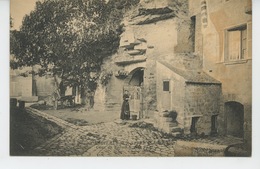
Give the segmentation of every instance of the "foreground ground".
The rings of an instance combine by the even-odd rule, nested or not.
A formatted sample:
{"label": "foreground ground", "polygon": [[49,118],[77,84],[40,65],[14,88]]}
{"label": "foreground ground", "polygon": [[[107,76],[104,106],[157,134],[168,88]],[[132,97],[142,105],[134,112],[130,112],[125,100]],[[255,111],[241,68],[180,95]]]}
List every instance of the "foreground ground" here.
{"label": "foreground ground", "polygon": [[[46,156],[175,156],[176,144],[176,140],[195,141],[201,143],[206,143],[214,145],[223,145],[227,146],[236,142],[241,142],[241,140],[237,140],[233,138],[226,137],[190,138],[177,138],[161,132],[155,129],[152,124],[146,121],[122,121],[118,119],[117,114],[107,114],[104,112],[99,112],[83,111],[83,109],[77,109],[73,110],[69,108],[56,111],[50,109],[40,110],[28,107],[19,114],[23,114],[24,118],[15,115],[16,120],[10,123],[17,128],[11,128],[11,135],[17,136],[12,139],[11,150],[16,149],[12,155],[23,155]],[[22,149],[26,146],[27,152]],[[16,151],[18,147],[20,151]]]}
{"label": "foreground ground", "polygon": [[94,124],[82,126],[83,125],[75,125],[66,121],[43,112],[38,111],[34,109],[28,108],[27,111],[45,118],[58,124],[64,128],[63,132],[48,141],[34,150],[33,155],[67,156],[174,156],[174,147],[175,139],[154,129],[151,124],[135,121],[136,122],[115,120],[111,122],[102,122]]}
{"label": "foreground ground", "polygon": [[48,140],[52,138],[63,131],[63,128],[58,125],[54,122],[48,120],[40,116],[38,116],[34,114],[29,114],[26,110],[22,110],[18,108],[11,108],[10,115],[10,155],[30,155],[35,148],[44,143]]}

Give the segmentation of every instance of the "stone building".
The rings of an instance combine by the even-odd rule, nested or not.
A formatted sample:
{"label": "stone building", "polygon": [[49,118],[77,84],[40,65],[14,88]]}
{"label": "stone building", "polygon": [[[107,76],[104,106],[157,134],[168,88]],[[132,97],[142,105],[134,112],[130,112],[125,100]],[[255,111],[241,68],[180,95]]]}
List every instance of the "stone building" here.
{"label": "stone building", "polygon": [[[49,73],[43,76],[39,76],[32,73],[34,69],[37,73],[37,66],[33,66],[35,67],[25,67],[18,69],[10,70],[10,97],[29,102],[35,102],[40,100],[44,100],[48,104],[52,105],[52,97],[53,93],[56,89],[55,84],[55,80],[51,74]],[[65,91],[64,90],[64,95],[74,95],[75,97],[75,103],[81,103],[80,97],[80,93],[78,87],[67,87]]]}
{"label": "stone building", "polygon": [[[159,61],[156,68],[157,72],[157,87],[156,91],[157,99],[157,109],[155,119],[158,126],[160,128],[166,132],[170,132],[174,133],[183,131],[185,135],[186,134],[201,134],[203,133],[207,135],[216,134],[217,130],[217,117],[219,113],[221,90],[221,83],[205,73],[200,69],[183,69],[177,68],[174,64],[170,64],[166,62]],[[170,111],[177,111],[177,117],[176,121],[178,124],[174,126],[174,122],[169,115]]]}
{"label": "stone building", "polygon": [[[125,30],[121,36],[120,46],[117,53],[113,56],[105,61],[104,60],[103,71],[113,76],[111,76],[106,86],[99,86],[95,94],[95,104],[94,109],[112,112],[116,112],[120,113],[123,100],[123,91],[126,90],[130,91],[130,108],[131,114],[135,115],[139,118],[153,117],[154,112],[157,108],[156,83],[156,61],[162,61],[166,60],[174,64],[176,56],[180,62],[186,63],[182,58],[177,56],[182,53],[193,52],[193,41],[189,40],[193,38],[191,30],[193,28],[192,23],[188,15],[188,1],[183,1],[163,0],[159,1],[151,0],[142,0],[137,7],[127,13],[123,22]],[[201,66],[199,58],[195,61],[196,63],[195,67]],[[193,67],[194,62],[190,62],[190,67]]]}
{"label": "stone building", "polygon": [[[157,1],[141,1],[138,7],[127,15],[124,20],[125,30],[121,36],[120,47],[117,53],[105,62],[102,70],[112,74],[108,84],[104,87],[99,86],[96,92],[95,103],[95,109],[99,109],[103,108],[103,111],[114,112],[121,112],[122,98],[124,90],[130,91],[130,107],[131,115],[137,115],[137,118],[148,118],[155,119],[155,126],[164,131],[178,134],[182,133],[189,134],[192,132],[200,134],[211,134],[217,132],[217,117],[220,113],[221,83],[202,70],[202,57],[198,54],[194,53],[196,43],[194,34],[195,28],[194,22],[190,17],[188,11],[188,1],[175,1],[171,0]],[[167,117],[167,112],[174,111],[178,112],[177,123],[173,122],[171,118]]]}
{"label": "stone building", "polygon": [[[251,35],[252,19],[251,1],[243,0],[199,0],[179,1],[167,0],[159,1],[147,0],[140,2],[139,6],[125,17],[124,25],[125,30],[121,37],[120,47],[117,54],[106,60],[103,68],[104,72],[109,72],[111,76],[107,86],[97,88],[95,100],[96,108],[106,111],[120,111],[122,100],[123,90],[129,90],[131,94],[130,106],[132,114],[137,114],[139,118],[154,117],[158,122],[157,126],[170,133],[172,125],[174,131],[177,127],[187,134],[194,130],[199,133],[209,134],[215,131],[221,134],[226,134],[243,138],[250,147],[251,139],[251,89],[252,39]],[[174,110],[178,113],[178,125],[168,124],[163,112]]]}
{"label": "stone building", "polygon": [[10,70],[10,97],[28,97],[33,96],[33,81],[32,74],[26,73],[30,71],[31,71],[32,68],[30,67],[26,67],[22,69],[12,70]]}
{"label": "stone building", "polygon": [[230,135],[243,138],[248,147],[251,147],[251,128],[252,115],[251,111],[252,105],[252,4],[251,0],[193,0],[189,0],[189,14],[194,24],[195,44],[194,51],[203,61],[203,70],[222,83],[222,94],[220,104],[220,113],[218,117],[218,132],[224,134]]}

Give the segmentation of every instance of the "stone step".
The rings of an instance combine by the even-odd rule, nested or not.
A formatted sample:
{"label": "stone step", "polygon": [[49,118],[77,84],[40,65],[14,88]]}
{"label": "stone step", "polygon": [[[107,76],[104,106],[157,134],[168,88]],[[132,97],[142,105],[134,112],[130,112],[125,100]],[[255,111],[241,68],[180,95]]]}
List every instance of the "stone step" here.
{"label": "stone step", "polygon": [[178,125],[178,123],[176,122],[165,122],[163,125],[166,127],[170,127],[171,128],[179,126]]}
{"label": "stone step", "polygon": [[168,117],[161,117],[157,120],[160,121],[162,123],[168,122],[172,122],[173,121],[172,118]]}
{"label": "stone step", "polygon": [[105,106],[106,109],[121,109],[121,107],[119,106]]}
{"label": "stone step", "polygon": [[173,127],[169,130],[172,130],[170,131],[174,133],[177,132],[181,132],[183,130],[179,127]]}
{"label": "stone step", "polygon": [[159,115],[161,117],[169,117],[169,112],[160,112]]}
{"label": "stone step", "polygon": [[175,137],[180,137],[182,134],[179,132],[172,132],[171,135]]}

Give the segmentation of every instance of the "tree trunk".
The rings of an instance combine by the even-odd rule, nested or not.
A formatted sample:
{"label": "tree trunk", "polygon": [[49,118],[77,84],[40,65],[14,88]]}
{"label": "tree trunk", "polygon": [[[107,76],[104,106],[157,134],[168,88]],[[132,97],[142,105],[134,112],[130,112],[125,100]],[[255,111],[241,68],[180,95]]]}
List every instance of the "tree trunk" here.
{"label": "tree trunk", "polygon": [[35,75],[36,77],[35,72],[35,66],[32,66],[32,96],[37,96],[37,91],[36,80]]}
{"label": "tree trunk", "polygon": [[60,98],[59,83],[58,76],[56,75],[54,75],[55,89],[55,90],[52,95],[53,101],[53,106],[56,111],[58,108],[58,101]]}
{"label": "tree trunk", "polygon": [[87,105],[88,101],[87,100],[87,94],[86,90],[82,85],[80,90],[81,94],[81,104],[83,105]]}

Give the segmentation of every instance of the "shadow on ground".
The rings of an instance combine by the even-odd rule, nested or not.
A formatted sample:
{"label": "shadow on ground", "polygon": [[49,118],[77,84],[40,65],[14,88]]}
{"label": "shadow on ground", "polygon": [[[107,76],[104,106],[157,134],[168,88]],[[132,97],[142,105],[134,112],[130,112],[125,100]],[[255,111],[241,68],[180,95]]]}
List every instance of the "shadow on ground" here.
{"label": "shadow on ground", "polygon": [[62,132],[62,128],[56,124],[36,115],[30,114],[23,109],[15,108],[11,108],[10,113],[10,155],[13,156],[19,156],[32,155],[31,153],[33,149],[45,142],[49,139],[53,137]]}

